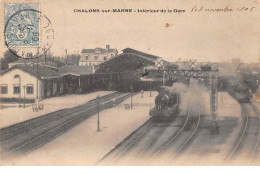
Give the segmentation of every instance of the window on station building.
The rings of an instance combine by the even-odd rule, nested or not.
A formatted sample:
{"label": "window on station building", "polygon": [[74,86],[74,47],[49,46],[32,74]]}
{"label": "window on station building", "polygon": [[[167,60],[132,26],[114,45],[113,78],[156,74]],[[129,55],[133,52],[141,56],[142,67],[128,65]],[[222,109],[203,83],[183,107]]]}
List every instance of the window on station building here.
{"label": "window on station building", "polygon": [[17,74],[13,77],[16,78],[20,79],[20,75]]}
{"label": "window on station building", "polygon": [[6,85],[1,85],[1,94],[7,94],[8,92],[8,86]]}
{"label": "window on station building", "polygon": [[29,94],[33,94],[33,85],[27,85],[26,88],[26,93]]}
{"label": "window on station building", "polygon": [[13,89],[13,93],[16,94],[20,94],[20,85],[14,85]]}
{"label": "window on station building", "polygon": [[94,56],[94,59],[97,60],[98,60],[98,56]]}
{"label": "window on station building", "polygon": [[104,55],[104,61],[108,60],[107,59],[106,55],[105,57]]}
{"label": "window on station building", "polygon": [[86,57],[85,55],[85,60],[88,60],[89,58],[88,54]]}

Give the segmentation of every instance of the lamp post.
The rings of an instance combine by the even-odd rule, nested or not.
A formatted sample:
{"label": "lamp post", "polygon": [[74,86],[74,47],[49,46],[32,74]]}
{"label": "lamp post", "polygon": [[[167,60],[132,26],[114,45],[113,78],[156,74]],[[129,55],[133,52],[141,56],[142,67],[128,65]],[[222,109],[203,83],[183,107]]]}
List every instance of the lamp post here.
{"label": "lamp post", "polygon": [[21,77],[19,77],[19,109],[21,106]]}
{"label": "lamp post", "polygon": [[15,75],[14,79],[20,78],[19,79],[19,109],[21,106],[21,77],[19,75]]}
{"label": "lamp post", "polygon": [[163,87],[165,84],[165,77],[164,66],[162,66],[163,70]]}
{"label": "lamp post", "polygon": [[152,97],[151,86],[151,80],[150,83],[150,97]]}
{"label": "lamp post", "polygon": [[97,125],[97,130],[99,133],[100,129],[100,125],[99,112],[99,104],[100,100],[99,95],[95,98],[97,99],[98,107],[98,112]]}
{"label": "lamp post", "polygon": [[25,107],[25,84],[23,87],[24,93],[23,106],[24,109]]}
{"label": "lamp post", "polygon": [[37,77],[36,88],[36,100],[38,101],[39,96],[38,91],[39,91],[38,88],[39,90],[38,83],[39,85],[38,78],[39,78],[38,75],[38,69],[39,55],[39,48],[38,46],[37,53],[38,57],[35,59],[37,59],[36,70]]}
{"label": "lamp post", "polygon": [[133,90],[133,86],[131,84],[131,110],[133,108],[132,97]]}

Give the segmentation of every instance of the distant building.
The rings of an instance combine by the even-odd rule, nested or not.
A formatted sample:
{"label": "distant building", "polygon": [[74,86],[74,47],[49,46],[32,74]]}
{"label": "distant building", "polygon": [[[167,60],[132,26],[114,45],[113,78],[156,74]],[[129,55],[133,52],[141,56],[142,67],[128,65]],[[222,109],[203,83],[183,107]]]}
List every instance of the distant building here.
{"label": "distant building", "polygon": [[80,66],[96,66],[110,59],[115,56],[117,56],[118,52],[117,49],[114,49],[110,48],[110,45],[106,45],[106,47],[105,49],[101,48],[89,49],[83,49],[81,55],[81,57],[79,63]]}

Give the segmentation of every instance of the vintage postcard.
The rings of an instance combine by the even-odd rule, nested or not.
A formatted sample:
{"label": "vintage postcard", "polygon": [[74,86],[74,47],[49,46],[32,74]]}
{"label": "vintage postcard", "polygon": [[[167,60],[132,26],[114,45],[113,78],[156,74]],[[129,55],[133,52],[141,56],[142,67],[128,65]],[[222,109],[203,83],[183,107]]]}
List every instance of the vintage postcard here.
{"label": "vintage postcard", "polygon": [[260,0],[120,0],[0,0],[0,66],[0,166],[26,165],[33,166],[79,165],[102,166],[122,166],[126,165],[139,166],[193,166],[260,165],[260,6]]}

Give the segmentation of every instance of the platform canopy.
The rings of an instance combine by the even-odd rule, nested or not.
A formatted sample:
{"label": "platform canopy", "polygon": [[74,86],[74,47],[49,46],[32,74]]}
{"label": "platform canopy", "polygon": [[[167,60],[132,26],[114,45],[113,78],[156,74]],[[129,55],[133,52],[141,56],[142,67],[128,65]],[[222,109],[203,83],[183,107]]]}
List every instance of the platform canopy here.
{"label": "platform canopy", "polygon": [[124,52],[123,53],[101,64],[100,64],[95,73],[96,74],[108,74],[119,73],[124,75],[129,79],[133,78],[133,77],[138,79],[142,81],[153,81],[158,79],[159,81],[163,78],[161,72],[156,71],[160,74],[159,75],[151,73],[150,70],[158,70],[162,69],[162,65],[167,67],[168,66],[172,66],[177,69],[177,66],[173,64],[162,59],[161,57],[142,52],[134,49],[128,48],[121,50]]}
{"label": "platform canopy", "polygon": [[123,53],[99,65],[99,67],[96,71],[96,73],[119,73],[137,71],[143,71],[143,68],[147,66],[155,65],[155,61],[141,55],[139,55],[135,53]]}

